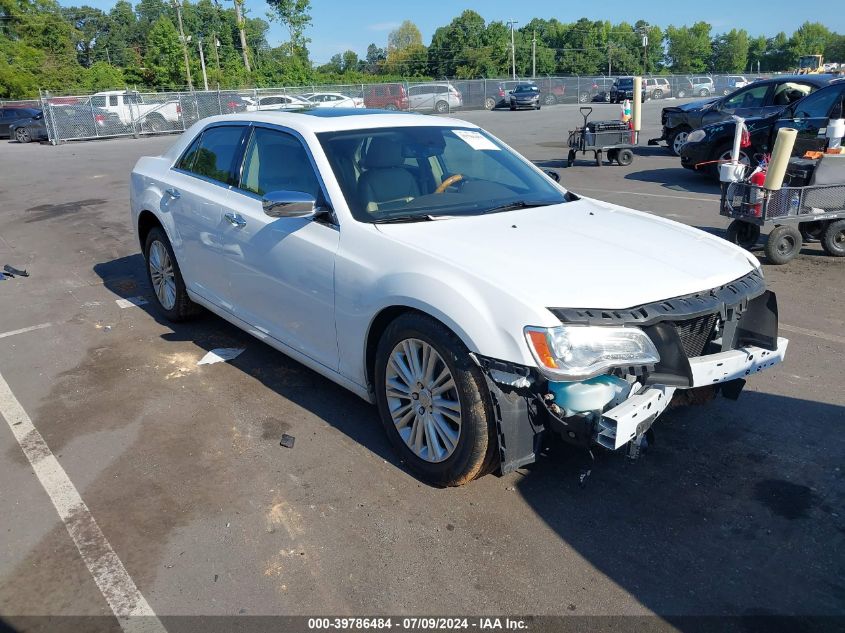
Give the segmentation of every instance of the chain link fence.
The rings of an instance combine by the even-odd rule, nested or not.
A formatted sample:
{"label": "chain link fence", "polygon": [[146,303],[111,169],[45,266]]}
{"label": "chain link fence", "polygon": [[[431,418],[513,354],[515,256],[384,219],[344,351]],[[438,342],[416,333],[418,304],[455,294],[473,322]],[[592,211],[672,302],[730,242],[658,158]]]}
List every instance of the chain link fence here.
{"label": "chain link fence", "polygon": [[[55,96],[44,92],[37,103],[42,110],[47,139],[54,144],[75,140],[181,132],[200,119],[215,115],[259,111],[295,111],[307,108],[340,107],[367,108],[428,113],[449,113],[462,110],[494,109],[509,106],[508,94],[518,83],[533,82],[540,88],[542,106],[610,101],[614,76],[544,76],[531,79],[492,79],[316,85],[259,89],[180,92],[144,92],[124,90],[102,92],[93,95]],[[711,75],[689,76],[656,75],[643,78],[646,99],[700,98],[729,93],[756,78],[737,75]]]}

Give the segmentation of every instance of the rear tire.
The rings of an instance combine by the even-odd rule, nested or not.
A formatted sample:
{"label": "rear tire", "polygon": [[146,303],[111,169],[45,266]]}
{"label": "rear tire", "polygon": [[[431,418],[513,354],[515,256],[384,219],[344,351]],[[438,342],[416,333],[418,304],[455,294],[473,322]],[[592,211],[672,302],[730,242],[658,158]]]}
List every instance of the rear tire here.
{"label": "rear tire", "polygon": [[726,240],[743,248],[749,250],[755,246],[760,236],[761,232],[759,225],[734,219],[727,229],[727,235]]}
{"label": "rear tire", "polygon": [[845,257],[845,220],[837,220],[829,224],[825,230],[821,240],[822,246],[825,252],[830,255],[836,257]]}
{"label": "rear tire", "polygon": [[445,101],[441,100],[435,104],[435,112],[442,114],[448,112],[449,108],[449,104]]}
{"label": "rear tire", "polygon": [[777,227],[769,234],[765,248],[765,253],[768,259],[772,264],[779,265],[785,264],[792,260],[800,251],[803,244],[801,234],[797,227],[793,225],[782,225]]}
{"label": "rear tire", "polygon": [[485,109],[489,110],[493,110],[495,108],[496,102],[492,97],[486,97],[484,103]]}
{"label": "rear tire", "polygon": [[[146,262],[147,278],[155,298],[154,303],[160,313],[169,321],[178,322],[188,320],[201,312],[201,307],[196,304],[189,298],[181,272],[170,242],[165,233],[160,227],[154,227],[149,232],[145,243],[144,254]],[[168,278],[173,281],[172,285],[167,284]]]}
{"label": "rear tire", "polygon": [[633,163],[634,155],[631,149],[622,149],[617,152],[616,157],[617,161],[620,166],[627,166]]}
{"label": "rear tire", "polygon": [[374,376],[375,392],[380,415],[389,439],[408,467],[423,480],[437,486],[457,486],[466,483],[492,469],[499,446],[486,383],[482,372],[472,360],[463,342],[443,324],[426,315],[406,312],[389,325],[378,344]]}
{"label": "rear tire", "polygon": [[387,103],[384,107],[385,110],[394,111],[398,110],[398,108],[395,104],[391,103]]}
{"label": "rear tire", "polygon": [[659,99],[663,98],[663,91],[660,89],[655,89],[652,93],[651,95],[652,99]]}
{"label": "rear tire", "polygon": [[581,93],[578,98],[578,102],[581,103],[586,103],[590,101],[591,100],[590,95],[589,93]]}
{"label": "rear tire", "polygon": [[552,94],[546,94],[543,100],[545,105],[549,106],[550,105],[554,105],[558,102],[557,101],[556,97]]}
{"label": "rear tire", "polygon": [[710,91],[707,89],[701,89],[699,92],[699,96],[704,97],[706,97],[710,95]]}
{"label": "rear tire", "polygon": [[166,122],[162,116],[154,114],[147,117],[142,121],[142,129],[148,132],[157,133],[166,129]]}
{"label": "rear tire", "polygon": [[678,91],[677,96],[679,98],[685,98],[687,95],[686,90],[682,89]]}

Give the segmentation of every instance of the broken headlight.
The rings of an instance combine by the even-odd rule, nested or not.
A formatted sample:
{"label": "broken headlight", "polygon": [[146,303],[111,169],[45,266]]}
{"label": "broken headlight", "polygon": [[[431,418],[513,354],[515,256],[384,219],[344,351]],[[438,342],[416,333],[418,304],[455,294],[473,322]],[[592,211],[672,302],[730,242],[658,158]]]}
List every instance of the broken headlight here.
{"label": "broken headlight", "polygon": [[702,141],[706,138],[707,134],[705,130],[701,129],[696,129],[688,134],[686,141],[691,143],[694,142],[698,142]]}
{"label": "broken headlight", "polygon": [[654,343],[640,328],[632,327],[577,326],[564,325],[551,328],[525,327],[525,335],[530,349],[541,370],[549,379],[568,381],[583,380],[603,373],[612,368],[656,364],[660,358]]}

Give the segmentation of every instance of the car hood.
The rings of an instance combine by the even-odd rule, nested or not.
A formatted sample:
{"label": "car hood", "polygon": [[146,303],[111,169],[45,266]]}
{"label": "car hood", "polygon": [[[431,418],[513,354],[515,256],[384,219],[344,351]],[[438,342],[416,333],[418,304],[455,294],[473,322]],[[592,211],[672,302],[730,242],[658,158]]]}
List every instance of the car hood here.
{"label": "car hood", "polygon": [[714,97],[712,98],[699,100],[676,106],[665,107],[663,110],[667,112],[689,112],[699,110],[713,103],[719,99],[719,97]]}
{"label": "car hood", "polygon": [[538,307],[595,308],[621,309],[710,289],[734,280],[753,270],[756,260],[741,249],[720,238],[676,222],[591,199],[583,198],[569,203],[479,216],[471,216],[412,223],[377,225],[378,230],[391,239],[445,262],[459,272],[483,279]]}

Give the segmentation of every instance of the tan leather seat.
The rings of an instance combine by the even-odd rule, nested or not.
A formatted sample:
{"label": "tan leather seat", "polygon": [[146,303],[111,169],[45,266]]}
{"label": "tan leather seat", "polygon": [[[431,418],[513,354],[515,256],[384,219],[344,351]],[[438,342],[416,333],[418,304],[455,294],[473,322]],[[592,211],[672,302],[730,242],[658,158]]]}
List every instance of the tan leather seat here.
{"label": "tan leather seat", "polygon": [[410,171],[404,166],[401,145],[388,137],[376,137],[371,142],[362,163],[365,170],[361,173],[358,183],[358,192],[362,205],[369,212],[376,211],[384,205],[393,202],[408,201],[420,195],[419,185]]}

